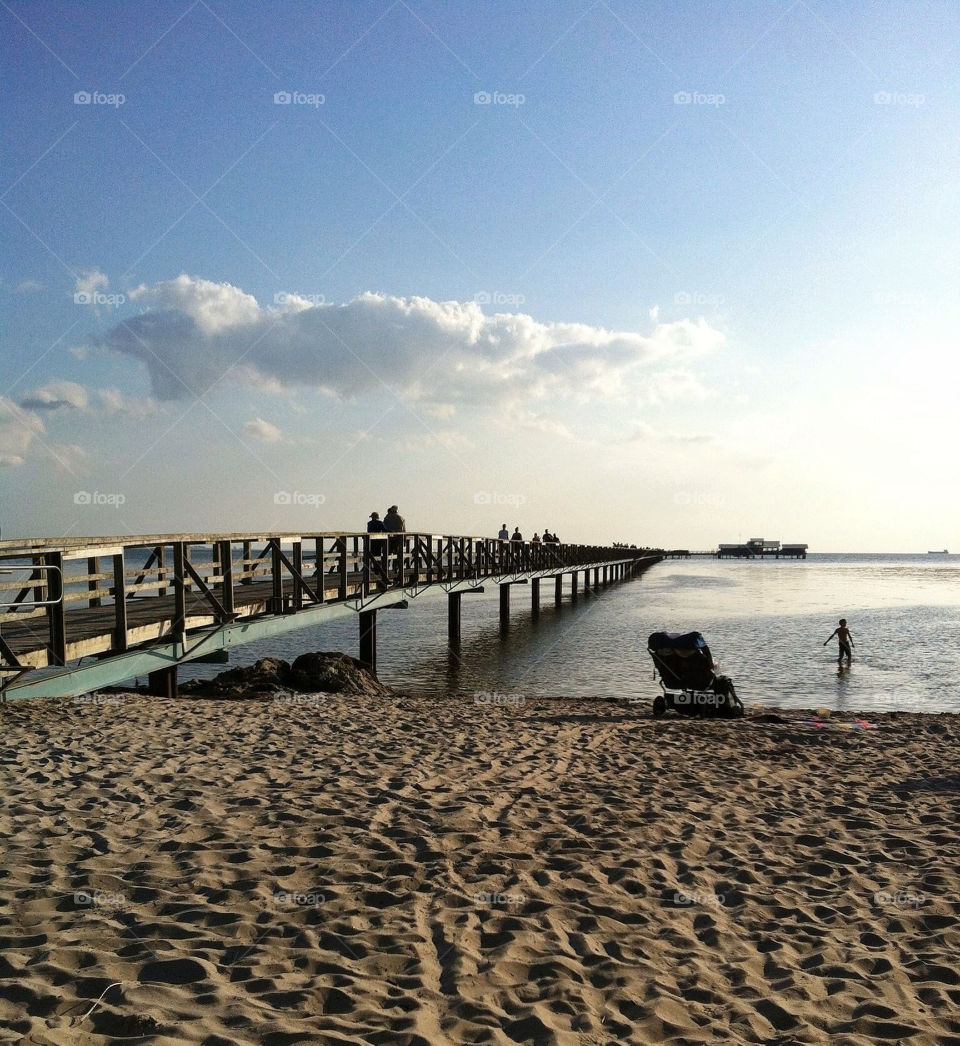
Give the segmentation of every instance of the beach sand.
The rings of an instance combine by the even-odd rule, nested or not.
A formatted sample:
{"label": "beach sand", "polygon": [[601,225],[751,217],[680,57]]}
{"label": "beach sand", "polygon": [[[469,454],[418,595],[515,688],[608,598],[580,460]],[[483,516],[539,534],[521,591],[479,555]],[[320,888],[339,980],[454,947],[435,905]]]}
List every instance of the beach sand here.
{"label": "beach sand", "polygon": [[651,719],[649,705],[558,700],[504,704],[466,699],[298,697],[293,701],[164,700],[132,695],[101,695],[97,700],[24,702],[3,707],[0,899],[0,1040],[58,1044],[401,1043],[960,1043],[960,823],[959,716],[903,714],[870,716],[878,729],[850,730],[811,723],[812,713],[783,712],[735,721]]}

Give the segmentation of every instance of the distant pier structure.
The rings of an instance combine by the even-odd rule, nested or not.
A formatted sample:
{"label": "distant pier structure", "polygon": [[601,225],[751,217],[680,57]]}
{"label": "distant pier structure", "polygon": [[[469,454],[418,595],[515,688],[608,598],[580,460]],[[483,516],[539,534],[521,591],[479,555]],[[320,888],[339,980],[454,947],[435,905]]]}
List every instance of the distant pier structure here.
{"label": "distant pier structure", "polygon": [[804,543],[788,543],[760,538],[751,538],[746,543],[728,544],[718,544],[717,558],[785,558],[806,559],[808,546]]}

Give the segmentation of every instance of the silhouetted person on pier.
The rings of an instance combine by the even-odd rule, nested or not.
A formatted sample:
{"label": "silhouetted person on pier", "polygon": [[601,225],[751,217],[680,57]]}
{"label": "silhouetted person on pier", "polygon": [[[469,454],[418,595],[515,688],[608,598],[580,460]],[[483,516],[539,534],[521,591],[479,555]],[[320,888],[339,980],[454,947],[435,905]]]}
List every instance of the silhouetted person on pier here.
{"label": "silhouetted person on pier", "polygon": [[847,666],[849,669],[852,659],[852,652],[851,647],[854,645],[852,639],[852,634],[848,628],[846,619],[840,619],[838,626],[827,640],[822,644],[825,646],[836,636],[838,639],[839,650],[838,651],[838,667],[842,666],[843,658],[846,657],[847,661]]}
{"label": "silhouetted person on pier", "polygon": [[[371,513],[366,529],[369,534],[381,534],[386,532],[386,528],[383,521],[381,520],[378,512],[375,511]],[[385,545],[385,539],[371,539],[370,543],[371,553],[377,556],[381,554]]]}
{"label": "silhouetted person on pier", "polygon": [[512,543],[517,544],[521,544],[523,541],[523,537],[517,525],[510,539]]}
{"label": "silhouetted person on pier", "polygon": [[[395,535],[406,530],[405,519],[399,514],[397,504],[389,507],[383,521],[385,531]],[[389,550],[391,554],[396,555],[397,559],[396,568],[399,573],[402,569],[403,561],[403,538],[393,535],[389,540]]]}
{"label": "silhouetted person on pier", "polygon": [[531,539],[531,544],[541,544],[541,539],[538,533],[536,531]]}
{"label": "silhouetted person on pier", "polygon": [[399,514],[397,505],[390,506],[383,520],[383,527],[386,532],[403,532],[406,528],[405,520]]}
{"label": "silhouetted person on pier", "polygon": [[509,540],[510,536],[505,522],[503,522],[497,537],[501,540]]}

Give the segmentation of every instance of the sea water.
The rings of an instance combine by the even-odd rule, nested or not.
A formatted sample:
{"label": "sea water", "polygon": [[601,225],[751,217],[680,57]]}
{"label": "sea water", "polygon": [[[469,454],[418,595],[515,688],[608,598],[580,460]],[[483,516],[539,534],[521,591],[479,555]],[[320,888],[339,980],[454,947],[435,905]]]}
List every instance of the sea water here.
{"label": "sea water", "polygon": [[[811,555],[805,560],[719,560],[708,557],[662,561],[637,579],[607,586],[571,600],[566,576],[562,604],[555,607],[553,579],[541,581],[539,615],[531,616],[529,585],[512,586],[510,623],[500,628],[498,586],[488,582],[485,592],[462,597],[462,640],[458,651],[447,648],[446,598],[418,598],[406,609],[378,613],[378,670],[381,680],[404,690],[426,694],[471,694],[481,701],[518,702],[531,698],[567,697],[633,699],[646,704],[660,692],[645,643],[651,631],[702,631],[723,672],[733,678],[738,693],[747,705],[858,710],[960,711],[960,555]],[[231,665],[249,664],[264,655],[291,659],[308,650],[338,650],[358,655],[358,622],[348,618],[232,650]],[[855,642],[852,670],[837,675],[837,640],[822,646],[844,616]],[[184,665],[180,678],[209,678],[227,666]]]}

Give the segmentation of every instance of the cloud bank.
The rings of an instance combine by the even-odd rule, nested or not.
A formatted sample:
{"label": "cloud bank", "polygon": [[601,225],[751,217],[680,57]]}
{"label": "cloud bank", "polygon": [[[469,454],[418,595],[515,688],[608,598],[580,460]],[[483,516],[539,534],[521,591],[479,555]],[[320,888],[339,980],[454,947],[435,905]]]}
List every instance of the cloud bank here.
{"label": "cloud bank", "polygon": [[134,289],[127,297],[147,307],[142,313],[90,338],[91,344],[140,360],[147,366],[154,395],[167,401],[201,395],[225,378],[248,385],[288,389],[310,386],[346,401],[376,391],[390,391],[434,411],[447,411],[460,405],[502,405],[565,397],[582,403],[625,393],[632,374],[660,364],[671,368],[721,347],[725,337],[702,320],[657,324],[649,335],[566,322],[543,323],[525,314],[485,315],[478,304],[366,293],[342,304],[316,304],[292,294],[277,295],[281,304],[264,308],[253,296],[232,285],[182,275],[173,280]]}

